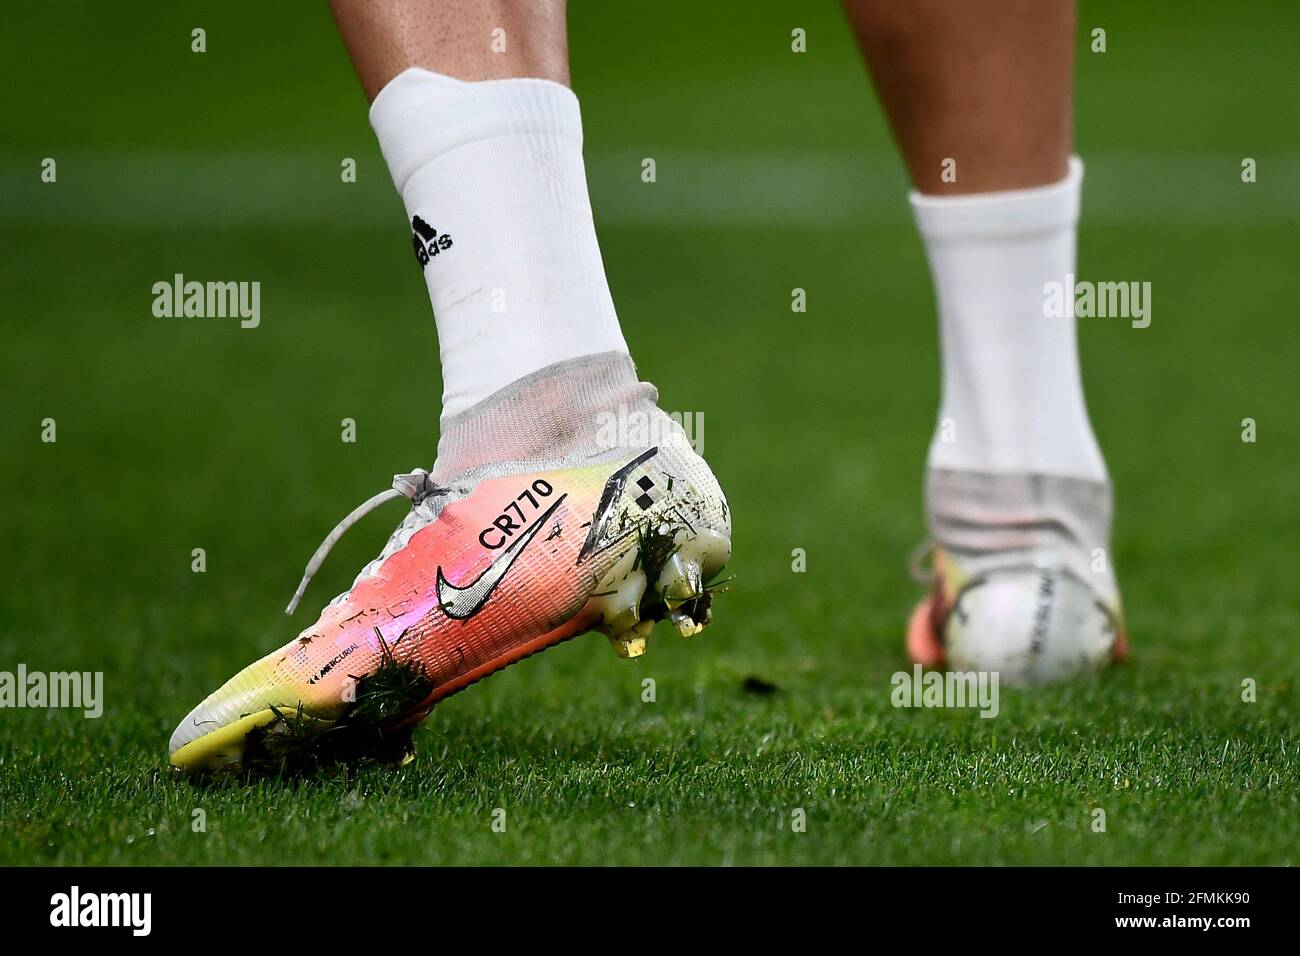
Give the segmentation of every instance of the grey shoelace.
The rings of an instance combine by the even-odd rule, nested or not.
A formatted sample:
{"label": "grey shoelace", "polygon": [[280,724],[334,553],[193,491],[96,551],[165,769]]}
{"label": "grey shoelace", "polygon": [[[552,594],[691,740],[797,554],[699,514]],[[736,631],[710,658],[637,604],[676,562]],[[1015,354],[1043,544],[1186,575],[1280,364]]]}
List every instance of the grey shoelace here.
{"label": "grey shoelace", "polygon": [[411,473],[394,475],[392,487],[371,497],[343,518],[325,538],[309,560],[300,583],[286,608],[286,614],[292,615],[315,573],[319,570],[332,548],[350,528],[374,510],[387,502],[403,497],[408,498],[416,508],[429,497],[448,491],[434,484],[425,469],[416,469]]}

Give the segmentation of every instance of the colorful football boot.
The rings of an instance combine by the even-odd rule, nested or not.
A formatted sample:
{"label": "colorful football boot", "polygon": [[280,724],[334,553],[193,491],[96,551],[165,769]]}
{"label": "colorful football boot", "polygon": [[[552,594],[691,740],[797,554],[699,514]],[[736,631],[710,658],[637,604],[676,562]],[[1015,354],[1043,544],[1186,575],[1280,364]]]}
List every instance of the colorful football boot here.
{"label": "colorful football boot", "polygon": [[993,476],[945,472],[931,475],[927,491],[930,530],[939,543],[928,549],[933,558],[929,570],[913,566],[913,576],[930,584],[930,593],[917,605],[908,622],[906,644],[910,659],[924,666],[999,673],[999,679],[1010,686],[1046,683],[1096,669],[1127,657],[1127,639],[1109,553],[1110,485],[1049,476]]}
{"label": "colorful football boot", "polygon": [[[686,638],[709,625],[720,573],[730,558],[730,516],[725,498],[710,469],[692,448],[681,427],[655,407],[653,388],[636,384],[628,369],[603,372],[580,388],[566,373],[523,383],[493,406],[445,429],[434,476],[421,471],[395,477],[394,490],[376,496],[346,518],[315,555],[294,602],[332,543],[368,510],[396,497],[409,497],[413,509],[376,560],[288,644],[242,670],[185,717],[170,738],[170,763],[187,771],[291,769],[321,761],[375,756],[402,762],[409,750],[409,730],[440,700],[530,655],[590,630],[603,632],[621,657],[644,654],[654,622],[667,619]],[[502,460],[499,447],[483,440],[484,428],[526,451],[521,460]],[[594,393],[602,400],[600,413],[563,407]],[[550,464],[537,465],[544,447],[559,450]],[[547,414],[545,425],[532,421],[540,407]],[[627,435],[628,407],[638,426]]]}

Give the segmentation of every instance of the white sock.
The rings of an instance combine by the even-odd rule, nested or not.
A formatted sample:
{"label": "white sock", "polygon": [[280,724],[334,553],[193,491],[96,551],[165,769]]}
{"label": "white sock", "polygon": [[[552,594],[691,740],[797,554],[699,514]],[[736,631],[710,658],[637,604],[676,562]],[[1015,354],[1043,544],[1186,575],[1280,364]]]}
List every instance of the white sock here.
{"label": "white sock", "polygon": [[1067,179],[1049,186],[1004,192],[940,197],[912,194],[911,201],[932,270],[940,316],[943,384],[939,426],[929,452],[929,468],[1007,474],[1047,474],[1106,481],[1106,469],[1086,412],[1079,366],[1074,318],[1047,317],[1044,312],[1044,285],[1074,273],[1082,162],[1072,157]]}
{"label": "white sock", "polygon": [[542,79],[517,79],[465,82],[418,68],[408,68],[383,88],[371,107],[370,118],[395,183],[404,201],[435,313],[444,383],[442,420],[460,414],[512,382],[553,363],[597,353],[627,351],[609,291],[595,233],[583,164],[581,119],[577,98],[567,87]]}

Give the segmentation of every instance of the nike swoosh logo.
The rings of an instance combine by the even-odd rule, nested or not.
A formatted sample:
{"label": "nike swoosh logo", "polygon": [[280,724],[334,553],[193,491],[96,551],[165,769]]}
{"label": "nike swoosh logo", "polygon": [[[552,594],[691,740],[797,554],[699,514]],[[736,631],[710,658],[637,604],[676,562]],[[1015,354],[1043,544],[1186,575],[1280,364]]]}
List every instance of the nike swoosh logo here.
{"label": "nike swoosh logo", "polygon": [[446,579],[440,566],[437,570],[436,589],[440,605],[449,617],[459,620],[467,620],[481,608],[515,561],[539,530],[567,497],[564,493],[494,560],[475,580],[464,586],[453,585]]}

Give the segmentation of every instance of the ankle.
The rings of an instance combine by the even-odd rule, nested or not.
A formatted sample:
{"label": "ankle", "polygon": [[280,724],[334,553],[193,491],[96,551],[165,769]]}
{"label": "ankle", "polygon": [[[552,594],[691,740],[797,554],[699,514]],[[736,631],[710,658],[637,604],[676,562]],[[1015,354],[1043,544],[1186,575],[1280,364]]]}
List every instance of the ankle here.
{"label": "ankle", "polygon": [[578,463],[591,464],[617,457],[628,443],[609,425],[631,414],[653,421],[662,416],[656,406],[658,395],[653,385],[638,381],[632,358],[621,352],[604,352],[558,362],[523,377],[462,412],[443,418],[433,479],[446,484],[467,479],[552,463],[561,467]]}

